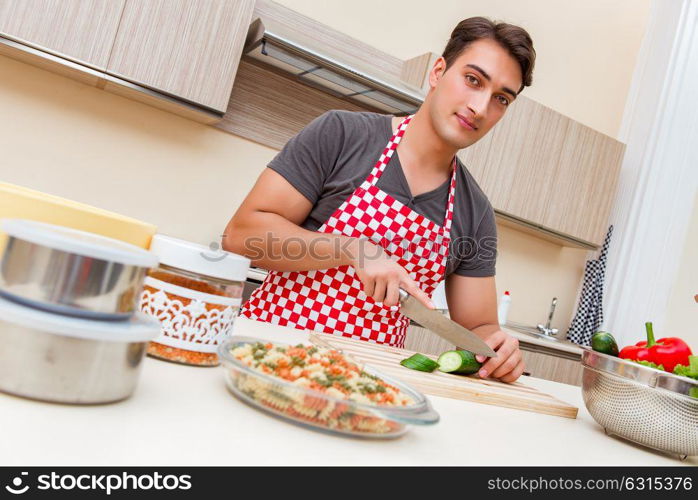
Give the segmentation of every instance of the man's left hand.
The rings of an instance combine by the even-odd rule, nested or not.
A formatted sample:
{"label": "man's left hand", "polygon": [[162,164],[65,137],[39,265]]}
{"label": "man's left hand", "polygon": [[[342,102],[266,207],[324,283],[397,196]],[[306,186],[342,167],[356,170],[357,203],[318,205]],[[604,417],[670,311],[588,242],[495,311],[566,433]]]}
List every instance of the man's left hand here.
{"label": "man's left hand", "polygon": [[492,377],[508,383],[514,382],[522,375],[525,367],[519,347],[519,341],[515,338],[501,330],[497,330],[482,338],[491,348],[497,352],[497,357],[491,358],[481,355],[476,356],[477,361],[481,363],[486,360],[477,374],[482,378]]}

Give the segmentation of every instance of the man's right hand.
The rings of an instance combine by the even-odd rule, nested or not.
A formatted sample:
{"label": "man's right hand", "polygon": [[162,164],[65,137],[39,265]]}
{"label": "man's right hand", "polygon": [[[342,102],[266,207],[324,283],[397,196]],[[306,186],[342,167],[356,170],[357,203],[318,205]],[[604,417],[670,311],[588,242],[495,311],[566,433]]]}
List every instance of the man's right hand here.
{"label": "man's right hand", "polygon": [[354,239],[352,247],[352,254],[351,265],[355,268],[356,274],[363,285],[363,289],[367,296],[371,297],[377,302],[382,302],[387,308],[399,304],[399,289],[401,288],[416,298],[428,308],[434,309],[435,307],[428,295],[419,288],[418,284],[410,277],[408,273],[394,258],[389,255],[380,247],[365,239]]}

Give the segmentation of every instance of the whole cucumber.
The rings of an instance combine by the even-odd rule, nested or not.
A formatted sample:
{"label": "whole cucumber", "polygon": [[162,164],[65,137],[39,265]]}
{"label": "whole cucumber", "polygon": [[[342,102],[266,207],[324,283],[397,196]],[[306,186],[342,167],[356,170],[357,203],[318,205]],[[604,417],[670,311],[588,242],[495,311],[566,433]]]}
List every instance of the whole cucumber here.
{"label": "whole cucumber", "polygon": [[611,333],[603,331],[598,331],[591,336],[591,348],[595,351],[614,356],[618,356],[619,350],[616,340]]}

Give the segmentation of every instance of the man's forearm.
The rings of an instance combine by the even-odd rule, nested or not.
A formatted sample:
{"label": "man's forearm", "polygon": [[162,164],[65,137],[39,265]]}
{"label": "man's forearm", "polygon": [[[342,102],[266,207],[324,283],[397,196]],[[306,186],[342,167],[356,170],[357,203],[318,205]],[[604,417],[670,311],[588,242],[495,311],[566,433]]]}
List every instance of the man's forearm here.
{"label": "man's forearm", "polygon": [[362,251],[366,251],[365,241],[343,235],[315,232],[303,228],[275,213],[257,211],[240,220],[234,218],[228,226],[223,241],[223,249],[251,258],[253,265],[271,270],[282,271],[300,271],[330,268],[353,264]]}
{"label": "man's forearm", "polygon": [[486,323],[470,329],[475,333],[482,338],[484,338],[493,333],[501,329],[499,323]]}

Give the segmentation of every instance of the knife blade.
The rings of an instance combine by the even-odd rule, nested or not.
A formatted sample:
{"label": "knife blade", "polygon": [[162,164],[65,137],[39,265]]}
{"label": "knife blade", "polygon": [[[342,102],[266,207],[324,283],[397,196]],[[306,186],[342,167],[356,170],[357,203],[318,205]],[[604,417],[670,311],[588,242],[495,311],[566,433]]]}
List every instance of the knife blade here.
{"label": "knife blade", "polygon": [[404,290],[400,288],[400,312],[459,348],[490,357],[497,357],[496,352],[474,333],[461,325],[451,320],[438,311],[430,309],[425,306],[414,297]]}

